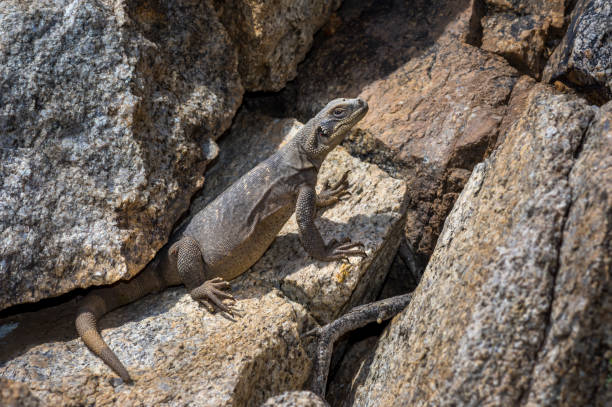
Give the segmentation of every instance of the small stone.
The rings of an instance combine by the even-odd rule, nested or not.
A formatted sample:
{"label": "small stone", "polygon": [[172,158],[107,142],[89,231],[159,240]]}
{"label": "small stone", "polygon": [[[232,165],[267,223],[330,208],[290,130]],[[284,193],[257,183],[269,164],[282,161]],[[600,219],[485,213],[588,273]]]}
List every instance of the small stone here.
{"label": "small stone", "polygon": [[270,398],[260,407],[326,407],[330,405],[315,394],[309,391],[291,391]]}

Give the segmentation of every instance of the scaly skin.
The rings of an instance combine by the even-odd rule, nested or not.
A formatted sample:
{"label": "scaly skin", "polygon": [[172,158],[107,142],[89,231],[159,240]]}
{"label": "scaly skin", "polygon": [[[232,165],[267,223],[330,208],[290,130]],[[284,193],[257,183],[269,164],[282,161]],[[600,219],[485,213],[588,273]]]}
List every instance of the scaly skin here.
{"label": "scaly skin", "polygon": [[189,224],[179,233],[175,240],[164,247],[150,264],[132,280],[91,291],[83,300],[77,313],[76,328],[84,343],[126,382],[132,382],[129,373],[99,334],[96,321],[109,311],[169,286],[184,284],[193,299],[202,303],[211,310],[217,308],[230,314],[231,310],[222,300],[235,300],[226,290],[231,289],[228,282],[246,271],[262,256],[291,215],[295,212],[302,244],[311,256],[326,261],[346,259],[350,256],[365,256],[363,245],[346,239],[325,244],[314,223],[316,208],[333,204],[347,193],[346,173],[334,186],[326,185],[325,191],[317,197],[315,191],[318,171],[327,154],[342,141],[350,128],[367,113],[368,105],[362,99],[334,99],[299,130],[296,136],[274,154],[247,173],[192,218]]}

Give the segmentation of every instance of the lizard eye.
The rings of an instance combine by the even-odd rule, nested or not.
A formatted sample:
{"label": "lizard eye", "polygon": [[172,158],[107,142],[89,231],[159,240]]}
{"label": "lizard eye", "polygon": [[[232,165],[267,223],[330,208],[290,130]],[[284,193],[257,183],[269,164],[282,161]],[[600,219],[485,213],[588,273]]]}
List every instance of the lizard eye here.
{"label": "lizard eye", "polygon": [[345,112],[344,109],[339,108],[335,108],[337,109],[334,109],[333,114],[334,116],[339,117],[343,116],[344,112]]}

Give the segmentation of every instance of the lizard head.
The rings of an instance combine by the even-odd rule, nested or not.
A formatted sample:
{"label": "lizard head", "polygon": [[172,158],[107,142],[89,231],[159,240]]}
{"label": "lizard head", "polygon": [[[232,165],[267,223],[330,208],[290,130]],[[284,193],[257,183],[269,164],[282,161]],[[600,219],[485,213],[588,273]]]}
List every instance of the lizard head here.
{"label": "lizard head", "polygon": [[322,161],[328,153],[336,147],[344,138],[350,129],[365,116],[368,110],[368,106],[366,102],[360,98],[352,99],[339,98],[331,101],[313,118],[307,124],[311,131],[305,134],[306,139],[302,141],[302,147],[307,154],[311,157]]}

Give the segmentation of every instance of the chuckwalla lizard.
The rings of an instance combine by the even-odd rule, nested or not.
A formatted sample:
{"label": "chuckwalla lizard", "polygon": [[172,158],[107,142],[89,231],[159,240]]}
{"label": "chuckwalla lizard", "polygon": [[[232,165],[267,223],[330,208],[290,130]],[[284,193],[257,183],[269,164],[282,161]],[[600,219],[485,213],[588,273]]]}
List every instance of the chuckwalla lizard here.
{"label": "chuckwalla lizard", "polygon": [[231,310],[222,300],[234,300],[227,290],[231,289],[228,281],[244,273],[262,256],[291,215],[295,212],[301,242],[305,250],[316,259],[327,261],[345,259],[349,256],[365,256],[363,244],[346,240],[325,243],[314,223],[316,208],[333,204],[347,192],[348,183],[345,174],[342,179],[317,196],[315,189],[318,171],[327,154],[341,142],[349,130],[368,112],[367,102],[358,99],[336,99],[328,103],[319,113],[300,128],[296,135],[275,153],[244,175],[193,217],[177,236],[163,248],[146,268],[131,280],[92,290],[81,302],[76,316],[76,328],[84,343],[126,382],[132,382],[129,373],[115,354],[102,339],[97,327],[97,320],[109,311],[169,286],[184,284],[193,299],[202,303],[210,309],[216,307],[231,314]]}

